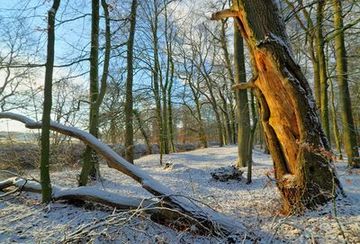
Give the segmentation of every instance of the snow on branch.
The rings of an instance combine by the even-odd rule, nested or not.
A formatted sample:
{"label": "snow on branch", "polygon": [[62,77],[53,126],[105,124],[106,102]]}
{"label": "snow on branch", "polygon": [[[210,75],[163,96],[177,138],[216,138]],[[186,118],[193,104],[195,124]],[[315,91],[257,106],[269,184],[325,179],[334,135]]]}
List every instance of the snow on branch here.
{"label": "snow on branch", "polygon": [[[102,204],[120,209],[136,209],[142,207],[155,206],[158,202],[138,198],[121,196],[117,194],[101,190],[94,187],[88,187],[66,188],[61,187],[57,186],[52,186],[52,200],[85,200]],[[0,191],[13,186],[22,191],[26,191],[38,193],[41,193],[41,186],[39,182],[32,180],[25,179],[20,177],[14,177],[0,182]]]}
{"label": "snow on branch", "polygon": [[[67,126],[54,122],[50,122],[50,129],[52,130],[79,139],[92,148],[105,158],[109,167],[117,170],[129,176],[139,183],[140,183],[142,187],[157,197],[167,205],[172,208],[176,209],[181,212],[192,217],[204,225],[209,226],[215,233],[230,234],[245,234],[249,239],[253,236],[243,224],[212,209],[206,206],[199,206],[197,202],[187,197],[181,196],[174,192],[172,190],[158,182],[147,173],[138,167],[128,162],[114,151],[107,145],[101,142],[91,134],[74,127]],[[36,122],[29,118],[18,114],[8,112],[0,113],[0,119],[12,119],[24,123],[27,128],[32,129],[37,129],[41,128],[41,122]]]}

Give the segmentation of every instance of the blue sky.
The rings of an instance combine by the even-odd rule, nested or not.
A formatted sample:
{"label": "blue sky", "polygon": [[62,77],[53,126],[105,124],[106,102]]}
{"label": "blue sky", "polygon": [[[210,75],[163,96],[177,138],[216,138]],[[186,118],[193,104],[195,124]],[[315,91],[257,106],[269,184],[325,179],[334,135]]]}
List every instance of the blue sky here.
{"label": "blue sky", "polygon": [[[44,63],[46,55],[46,42],[47,10],[52,6],[52,1],[36,0],[0,0],[0,24],[10,26],[10,31],[12,31],[11,26],[17,27],[22,26],[24,29],[24,33],[34,42],[27,41],[25,50],[30,56],[35,57],[29,61],[35,63]],[[79,53],[86,58],[88,55],[88,46],[90,34],[90,15],[75,21],[70,21],[57,26],[56,31],[56,37],[55,64],[59,65],[71,62],[78,57]],[[85,15],[90,13],[88,6],[89,1],[79,0],[80,1],[62,0],[57,15],[57,20],[63,21],[71,19],[77,16]],[[71,71],[74,74],[81,73],[88,69],[88,62],[83,62],[79,65],[75,65],[70,68],[57,68],[54,72],[54,77],[64,75]],[[17,123],[12,121],[0,121],[0,131],[7,130],[18,130],[23,131],[23,125]],[[42,69],[37,68],[37,75],[35,83],[42,85],[44,78]],[[87,75],[77,80],[83,80],[86,84]],[[1,48],[5,46],[5,43],[0,43]],[[1,50],[4,54],[7,51],[3,49]]]}

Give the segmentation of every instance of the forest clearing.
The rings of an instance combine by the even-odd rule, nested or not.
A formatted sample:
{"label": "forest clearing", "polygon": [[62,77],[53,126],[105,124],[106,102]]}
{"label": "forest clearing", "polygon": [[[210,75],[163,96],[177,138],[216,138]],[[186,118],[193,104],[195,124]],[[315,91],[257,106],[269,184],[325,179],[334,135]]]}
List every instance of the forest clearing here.
{"label": "forest clearing", "polygon": [[360,243],[360,31],[360,0],[138,0],[14,0],[0,2],[0,243],[291,243]]}
{"label": "forest clearing", "polygon": [[[172,164],[166,169],[158,165],[159,154],[149,155],[134,161],[158,181],[164,182],[177,193],[196,199],[211,206],[220,212],[233,217],[245,224],[248,230],[254,232],[260,243],[279,242],[294,242],[341,243],[345,241],[341,233],[340,225],[349,243],[358,243],[360,239],[360,193],[358,185],[360,184],[360,174],[359,170],[348,171],[345,162],[336,163],[340,179],[343,184],[347,197],[336,200],[336,211],[332,202],[307,213],[303,216],[284,216],[280,214],[281,199],[274,183],[272,161],[269,156],[258,149],[254,149],[253,184],[246,184],[245,177],[240,181],[219,182],[212,179],[210,173],[218,167],[228,167],[236,162],[236,146],[228,146],[223,148],[215,147],[187,152],[168,155],[164,156],[164,162]],[[40,194],[22,193],[17,197],[9,196],[1,202],[1,213],[0,242],[75,242],[80,240],[101,242],[142,243],[221,243],[231,242],[233,237],[235,242],[243,242],[234,236],[200,236],[194,235],[189,232],[178,232],[171,228],[159,225],[151,221],[147,215],[135,211],[121,212],[114,209],[91,205],[80,207],[65,203],[53,203],[48,206],[39,204]],[[90,187],[99,188],[125,196],[135,196],[147,198],[152,196],[130,179],[120,174],[115,170],[109,169],[101,164],[104,179]],[[53,184],[64,187],[76,187],[76,169],[53,173]],[[29,176],[38,177],[38,172],[31,172]]]}

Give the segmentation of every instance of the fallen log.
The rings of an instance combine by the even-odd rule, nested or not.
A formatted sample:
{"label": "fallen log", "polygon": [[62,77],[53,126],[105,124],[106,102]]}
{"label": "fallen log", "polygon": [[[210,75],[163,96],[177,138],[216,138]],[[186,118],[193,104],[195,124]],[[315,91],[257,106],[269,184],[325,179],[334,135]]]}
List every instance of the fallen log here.
{"label": "fallen log", "polygon": [[210,173],[213,179],[217,181],[224,182],[230,181],[231,180],[240,181],[243,179],[242,175],[244,172],[240,170],[233,165],[230,166],[218,168],[213,171]]}
{"label": "fallen log", "polygon": [[[214,233],[224,235],[234,234],[245,235],[250,239],[252,235],[243,224],[212,209],[206,206],[201,207],[192,200],[186,197],[177,194],[167,187],[161,184],[151,177],[144,171],[138,167],[128,162],[115,152],[107,145],[101,142],[92,135],[77,128],[66,126],[55,122],[51,122],[50,127],[51,130],[76,138],[93,148],[97,153],[105,158],[109,167],[117,170],[129,176],[139,183],[146,190],[156,196],[161,200],[163,205],[185,215],[190,216]],[[12,119],[24,123],[26,128],[33,129],[41,129],[41,122],[37,122],[25,116],[8,112],[4,112],[0,114],[0,119]],[[162,217],[166,218],[169,216],[164,216]]]}
{"label": "fallen log", "polygon": [[[98,189],[94,187],[88,187],[66,188],[61,187],[57,186],[52,186],[53,188],[52,198],[54,201],[59,200],[72,200],[89,201],[105,205],[119,209],[126,210],[141,208],[145,208],[149,207],[158,206],[158,202],[145,199],[130,197],[126,197],[113,193]],[[30,180],[19,177],[13,177],[0,182],[0,190],[2,191],[10,187],[15,187],[21,191],[24,191],[37,193],[41,193],[41,187],[40,183],[33,180]]]}
{"label": "fallen log", "polygon": [[[187,215],[176,210],[164,206],[161,200],[156,201],[152,200],[133,197],[127,197],[118,195],[118,194],[101,190],[95,187],[88,187],[84,186],[75,188],[66,188],[52,185],[52,201],[65,200],[77,203],[80,202],[88,202],[100,204],[121,210],[131,211],[132,210],[142,213],[149,214],[152,220],[158,223],[173,227],[182,231],[185,225],[188,228],[192,226],[191,230],[196,233],[208,233],[212,231],[191,216]],[[7,192],[0,195],[0,198],[19,192],[23,191],[41,194],[41,186],[39,182],[35,180],[22,178],[23,177],[12,177],[0,182],[0,191]],[[15,186],[15,190],[7,191],[7,189]]]}

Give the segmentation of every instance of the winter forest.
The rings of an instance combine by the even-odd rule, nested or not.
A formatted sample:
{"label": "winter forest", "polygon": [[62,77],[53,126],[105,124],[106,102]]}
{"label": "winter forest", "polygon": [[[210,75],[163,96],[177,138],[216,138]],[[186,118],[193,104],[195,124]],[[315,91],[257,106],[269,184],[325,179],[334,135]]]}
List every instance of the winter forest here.
{"label": "winter forest", "polygon": [[360,0],[113,0],[0,0],[0,243],[360,243]]}

